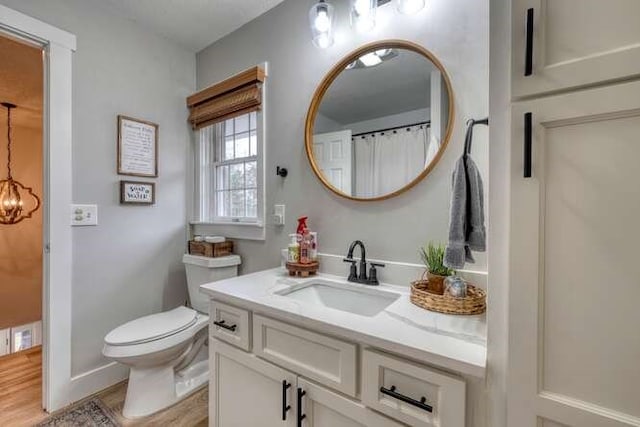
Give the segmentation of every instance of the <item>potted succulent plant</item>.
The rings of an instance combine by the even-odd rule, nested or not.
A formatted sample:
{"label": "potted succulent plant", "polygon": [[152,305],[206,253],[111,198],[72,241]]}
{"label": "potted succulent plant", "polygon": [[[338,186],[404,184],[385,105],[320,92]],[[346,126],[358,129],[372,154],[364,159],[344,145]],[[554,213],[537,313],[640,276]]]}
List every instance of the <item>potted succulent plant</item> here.
{"label": "potted succulent plant", "polygon": [[422,247],[420,250],[420,254],[423,262],[427,268],[427,277],[428,281],[427,290],[430,292],[441,295],[443,294],[445,289],[444,280],[449,276],[455,274],[454,270],[449,268],[444,265],[445,246],[440,243],[429,242],[426,247]]}

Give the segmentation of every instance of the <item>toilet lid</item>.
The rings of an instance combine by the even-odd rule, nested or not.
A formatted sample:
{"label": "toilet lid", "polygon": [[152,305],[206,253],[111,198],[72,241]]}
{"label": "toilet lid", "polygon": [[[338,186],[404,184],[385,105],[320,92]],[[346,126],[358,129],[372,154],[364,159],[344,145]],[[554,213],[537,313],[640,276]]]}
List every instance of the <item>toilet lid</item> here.
{"label": "toilet lid", "polygon": [[177,333],[195,324],[197,317],[197,311],[186,307],[179,307],[172,310],[146,316],[128,322],[116,328],[106,335],[105,342],[111,345],[126,345],[137,344],[157,340]]}

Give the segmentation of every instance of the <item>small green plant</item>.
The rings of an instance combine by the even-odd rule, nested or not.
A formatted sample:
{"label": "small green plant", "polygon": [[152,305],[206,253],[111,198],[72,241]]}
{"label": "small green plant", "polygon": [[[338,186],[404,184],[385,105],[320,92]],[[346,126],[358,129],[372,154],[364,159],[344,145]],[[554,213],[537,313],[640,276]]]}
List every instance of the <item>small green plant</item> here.
{"label": "small green plant", "polygon": [[445,251],[445,246],[440,243],[429,242],[426,247],[420,248],[420,253],[422,260],[429,272],[435,275],[448,276],[455,274],[454,270],[447,267],[443,263]]}

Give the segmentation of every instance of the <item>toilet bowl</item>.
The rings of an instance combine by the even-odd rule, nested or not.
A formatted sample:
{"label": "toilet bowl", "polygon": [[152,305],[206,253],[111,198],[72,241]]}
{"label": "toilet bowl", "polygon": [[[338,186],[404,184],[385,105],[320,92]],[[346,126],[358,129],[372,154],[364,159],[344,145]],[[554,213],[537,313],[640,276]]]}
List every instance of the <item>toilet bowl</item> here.
{"label": "toilet bowl", "polygon": [[189,255],[184,255],[183,260],[186,269],[189,295],[192,308],[182,307],[142,317],[126,323],[114,329],[105,336],[103,353],[106,357],[128,366],[130,370],[127,392],[122,414],[127,418],[136,418],[150,415],[172,405],[207,384],[209,375],[207,338],[208,312],[208,298],[199,292],[199,285],[236,276],[238,266],[241,261],[238,255],[215,258],[211,258]]}

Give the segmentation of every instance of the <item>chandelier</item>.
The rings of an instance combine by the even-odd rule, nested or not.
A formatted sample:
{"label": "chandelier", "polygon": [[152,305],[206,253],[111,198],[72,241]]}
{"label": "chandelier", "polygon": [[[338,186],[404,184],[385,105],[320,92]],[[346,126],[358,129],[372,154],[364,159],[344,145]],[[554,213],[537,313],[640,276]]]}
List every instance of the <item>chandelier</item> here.
{"label": "chandelier", "polygon": [[[12,178],[11,169],[11,110],[17,106],[7,102],[2,102],[1,105],[7,109],[7,178],[0,181],[0,224],[4,224],[9,225],[18,223],[25,219],[31,218],[32,214],[40,207],[40,200],[30,187],[26,187],[21,183]],[[31,196],[33,200],[33,207],[25,213],[24,200],[26,196]]]}

